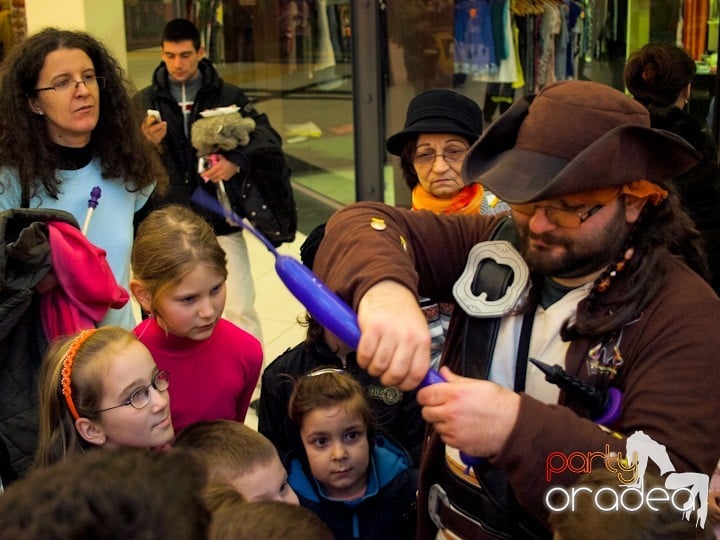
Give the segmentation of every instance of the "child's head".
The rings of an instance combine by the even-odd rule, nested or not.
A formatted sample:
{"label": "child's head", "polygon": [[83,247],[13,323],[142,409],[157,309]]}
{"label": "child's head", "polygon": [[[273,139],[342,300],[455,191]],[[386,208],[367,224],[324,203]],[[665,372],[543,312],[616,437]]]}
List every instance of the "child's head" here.
{"label": "child's head", "polygon": [[0,535],[5,540],[62,540],[74,538],[100,538],[107,540],[143,539],[148,540],[202,540],[207,538],[210,517],[202,498],[202,489],[205,483],[205,472],[202,464],[186,453],[173,450],[166,452],[149,452],[145,450],[124,448],[106,452],[89,452],[33,471],[26,477],[13,483],[0,498]]}
{"label": "child's head", "polygon": [[46,465],[62,459],[66,455],[96,446],[114,448],[123,446],[136,447],[161,447],[171,442],[174,434],[170,415],[167,372],[159,371],[148,349],[130,332],[122,328],[109,326],[82,332],[51,344],[44,357],[39,382],[40,416],[39,442],[36,460],[38,465]]}
{"label": "child's head", "polygon": [[[622,507],[614,508],[617,503],[617,491],[623,489],[619,485],[618,474],[603,467],[594,469],[589,473],[581,476],[576,485],[577,493],[573,498],[573,508],[562,512],[554,512],[550,514],[549,521],[554,533],[554,540],[572,540],[580,538],[584,540],[597,540],[609,538],[616,540],[669,540],[714,539],[711,528],[697,527],[694,520],[688,521],[684,519],[682,513],[673,508],[673,503],[667,500],[655,499],[655,510],[642,500],[642,492],[635,490],[623,494],[623,500],[631,510]],[[664,479],[654,472],[646,472],[643,481],[643,492],[647,494],[653,489],[664,487]]]}
{"label": "child's head", "polygon": [[287,473],[272,442],[263,435],[241,423],[229,420],[199,421],[188,426],[179,433],[174,446],[192,450],[206,463],[210,483],[221,482],[231,485],[249,501],[266,500],[275,500],[299,505],[297,497],[287,481]]}
{"label": "child's head", "polygon": [[143,309],[154,316],[167,333],[198,340],[207,339],[211,334],[224,309],[226,292],[225,283],[227,276],[226,257],[211,227],[206,220],[185,207],[177,205],[170,205],[149,214],[139,226],[132,253],[132,271],[131,290]]}
{"label": "child's head", "polygon": [[334,536],[328,526],[311,509],[276,501],[254,501],[225,506],[216,510],[213,514],[208,539],[213,540],[234,540],[240,538],[244,540],[334,540]]}
{"label": "child's head", "polygon": [[289,401],[289,417],[298,428],[312,474],[322,485],[330,497],[349,500],[361,496],[367,486],[367,472],[370,455],[370,438],[368,433],[373,424],[371,409],[360,383],[347,373],[335,368],[320,368],[300,378],[295,385]]}
{"label": "child's head", "polygon": [[247,502],[243,495],[231,485],[224,482],[214,482],[207,485],[203,491],[203,499],[206,507],[212,514],[221,509],[227,507],[235,507],[239,504]]}

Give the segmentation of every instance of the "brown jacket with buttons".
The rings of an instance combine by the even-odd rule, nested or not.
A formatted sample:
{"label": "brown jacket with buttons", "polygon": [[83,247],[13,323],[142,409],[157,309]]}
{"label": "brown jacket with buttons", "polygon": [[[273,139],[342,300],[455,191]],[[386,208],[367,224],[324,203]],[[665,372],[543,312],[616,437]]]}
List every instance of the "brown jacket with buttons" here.
{"label": "brown jacket with buttons", "polygon": [[[623,328],[620,350],[624,362],[612,384],[623,392],[622,417],[615,429],[626,436],[640,430],[667,449],[671,461],[678,472],[712,473],[720,455],[720,331],[720,300],[702,278],[668,253],[661,262],[662,273],[655,278],[663,282],[659,292],[633,322]],[[500,218],[493,216],[437,216],[429,212],[412,212],[376,203],[357,203],[337,213],[327,224],[326,236],[318,252],[313,270],[355,309],[368,288],[383,280],[394,279],[419,295],[450,300],[452,286],[465,267],[467,255],[473,245],[488,238]],[[519,417],[502,451],[489,461],[505,472],[523,509],[543,520],[548,516],[542,499],[550,486],[545,478],[545,460],[551,452],[604,452],[607,444],[611,451],[626,453],[625,441],[600,429],[581,408],[567,406],[563,393],[558,405],[548,405],[522,393]],[[444,454],[442,441],[430,429],[430,437],[423,450],[419,498],[420,538],[434,538],[434,526],[427,517],[427,490],[443,464]],[[565,368],[586,382],[602,387],[609,382],[590,377],[584,363],[589,349],[596,344],[584,339],[570,342]],[[443,360],[454,371],[459,370],[461,326],[456,319],[451,323]],[[570,485],[578,481],[578,474],[567,472],[553,476],[552,485]],[[372,217],[384,219],[385,227],[370,227]],[[457,317],[465,316],[456,308]]]}

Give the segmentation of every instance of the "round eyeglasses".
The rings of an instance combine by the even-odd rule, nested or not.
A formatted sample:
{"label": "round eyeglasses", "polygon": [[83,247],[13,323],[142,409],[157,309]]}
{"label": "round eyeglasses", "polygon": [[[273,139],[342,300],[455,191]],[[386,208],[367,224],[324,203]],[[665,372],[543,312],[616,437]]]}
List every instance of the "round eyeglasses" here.
{"label": "round eyeglasses", "polygon": [[81,77],[81,80],[77,81],[70,79],[64,79],[60,80],[51,86],[39,88],[35,88],[35,92],[47,91],[52,90],[56,92],[65,92],[70,90],[77,91],[77,89],[81,83],[85,85],[85,87],[89,89],[96,86],[100,88],[104,88],[105,78],[102,76],[93,75],[85,75]]}
{"label": "round eyeglasses", "polygon": [[585,212],[577,212],[576,210],[562,209],[550,206],[541,206],[533,203],[521,204],[514,204],[512,203],[508,206],[514,211],[527,216],[533,216],[536,210],[541,210],[545,215],[548,220],[557,226],[567,228],[578,228],[588,219],[605,206],[602,203],[594,206]]}
{"label": "round eyeglasses", "polygon": [[467,148],[458,148],[454,149],[448,149],[439,154],[437,154],[431,151],[422,151],[418,152],[413,155],[413,163],[417,165],[428,165],[434,162],[438,156],[442,156],[445,162],[452,163],[461,162],[465,157],[468,151]]}
{"label": "round eyeglasses", "polygon": [[166,370],[160,370],[154,375],[150,384],[139,387],[132,392],[126,401],[118,405],[98,410],[92,413],[95,414],[126,406],[131,406],[136,409],[141,409],[148,405],[150,401],[150,386],[159,392],[166,391],[169,387],[169,372]]}

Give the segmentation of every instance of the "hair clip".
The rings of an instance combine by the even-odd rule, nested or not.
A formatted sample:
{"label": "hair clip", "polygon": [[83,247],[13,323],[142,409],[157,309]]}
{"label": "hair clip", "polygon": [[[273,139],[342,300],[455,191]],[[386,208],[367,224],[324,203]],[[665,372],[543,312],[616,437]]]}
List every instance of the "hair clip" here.
{"label": "hair clip", "polygon": [[334,373],[341,374],[345,372],[345,370],[341,368],[331,368],[321,368],[307,374],[305,374],[309,377],[313,377],[326,374]]}

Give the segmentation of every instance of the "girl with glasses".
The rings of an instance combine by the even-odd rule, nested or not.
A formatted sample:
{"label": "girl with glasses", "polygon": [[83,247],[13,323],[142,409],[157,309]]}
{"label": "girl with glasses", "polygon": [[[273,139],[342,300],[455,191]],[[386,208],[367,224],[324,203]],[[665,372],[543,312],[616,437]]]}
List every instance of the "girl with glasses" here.
{"label": "girl with glasses", "polygon": [[263,353],[260,342],[250,334],[222,317],[225,305],[227,270],[226,256],[208,222],[187,207],[172,205],[154,211],[139,225],[133,250],[131,290],[143,310],[150,315],[134,329],[138,339],[148,347],[159,367],[173,373],[172,407],[174,427],[178,432],[189,424],[203,420],[225,419],[243,422],[261,370]]}
{"label": "girl with glasses", "polygon": [[40,413],[40,431],[36,465],[43,466],[62,460],[68,455],[96,448],[138,447],[162,449],[168,446],[175,437],[170,414],[169,375],[167,371],[159,370],[147,348],[131,332],[119,327],[108,326],[97,329],[86,330],[51,344],[43,360],[39,383]]}

